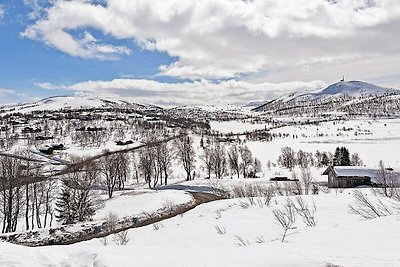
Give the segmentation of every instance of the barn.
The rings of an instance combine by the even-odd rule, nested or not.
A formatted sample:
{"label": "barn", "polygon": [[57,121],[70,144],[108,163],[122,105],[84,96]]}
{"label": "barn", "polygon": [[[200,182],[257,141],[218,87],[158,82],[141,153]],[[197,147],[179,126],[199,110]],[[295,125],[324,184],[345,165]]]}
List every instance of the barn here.
{"label": "barn", "polygon": [[[365,167],[353,166],[329,166],[323,173],[323,175],[328,175],[328,187],[333,188],[350,188],[364,185],[373,186],[380,186],[382,179],[380,170]],[[386,168],[386,179],[397,184],[400,184],[400,173],[391,168]]]}
{"label": "barn", "polygon": [[339,187],[342,188],[350,188],[358,186],[367,185],[374,185],[378,183],[379,179],[379,171],[376,169],[371,169],[366,167],[352,166],[329,166],[323,173],[323,175],[328,175],[328,187],[335,188]]}

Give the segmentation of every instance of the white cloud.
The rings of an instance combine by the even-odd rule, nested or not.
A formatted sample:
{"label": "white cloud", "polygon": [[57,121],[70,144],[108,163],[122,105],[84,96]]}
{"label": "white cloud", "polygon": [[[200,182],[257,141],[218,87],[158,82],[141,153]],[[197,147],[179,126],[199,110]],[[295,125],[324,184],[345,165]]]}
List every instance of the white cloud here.
{"label": "white cloud", "polygon": [[[109,0],[102,4],[81,0],[53,1],[51,7],[45,9],[47,14],[39,18],[22,33],[24,37],[43,41],[48,45],[74,56],[88,58],[107,59],[131,53],[127,47],[98,42],[90,33],[92,28],[116,39],[129,39],[134,40],[146,49],[168,52],[170,56],[179,57],[178,61],[168,66],[160,66],[160,72],[165,75],[196,79],[205,78],[238,77],[245,73],[256,73],[261,71],[267,74],[306,67],[317,70],[320,62],[338,66],[357,58],[369,60],[400,53],[400,36],[398,32],[400,25],[400,0],[338,0],[334,1],[320,0],[254,0],[250,1],[236,0],[168,0]],[[71,30],[80,32],[85,37],[79,38],[71,34]],[[289,74],[285,80],[290,80]]]}
{"label": "white cloud", "polygon": [[16,90],[4,88],[0,88],[0,104],[18,103],[19,102],[27,100],[31,100],[32,98],[28,95],[24,93],[19,92]]}
{"label": "white cloud", "polygon": [[37,86],[43,89],[50,90],[65,89],[65,86],[59,85],[55,85],[51,83],[47,82],[42,82],[44,83],[33,83]]}
{"label": "white cloud", "polygon": [[0,19],[1,21],[4,17],[4,9],[2,5],[0,3]]}
{"label": "white cloud", "polygon": [[68,89],[77,92],[82,92],[104,97],[108,96],[128,98],[135,102],[140,103],[155,104],[163,106],[194,105],[222,105],[231,104],[244,105],[254,100],[262,100],[271,99],[289,92],[312,90],[319,89],[325,85],[323,81],[303,82],[269,83],[265,82],[261,83],[250,83],[242,81],[231,80],[216,82],[212,82],[205,80],[190,82],[176,83],[172,84],[143,79],[115,79],[108,81],[87,81],[67,86],[62,85],[58,86],[48,83],[41,83],[36,85],[46,89]]}

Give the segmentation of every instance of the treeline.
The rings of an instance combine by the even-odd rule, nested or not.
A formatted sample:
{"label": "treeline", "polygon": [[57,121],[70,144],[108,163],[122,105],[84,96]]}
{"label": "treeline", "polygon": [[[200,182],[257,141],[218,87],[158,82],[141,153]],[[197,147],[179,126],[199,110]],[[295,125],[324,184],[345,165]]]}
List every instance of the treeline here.
{"label": "treeline", "polygon": [[345,147],[337,147],[334,154],[330,152],[322,151],[322,152],[317,150],[314,154],[310,152],[306,152],[301,149],[297,151],[290,147],[285,147],[281,149],[281,154],[277,161],[281,166],[286,168],[293,169],[296,165],[302,168],[306,168],[312,166],[316,167],[339,166],[362,166],[363,162],[357,152],[350,155],[349,150]]}

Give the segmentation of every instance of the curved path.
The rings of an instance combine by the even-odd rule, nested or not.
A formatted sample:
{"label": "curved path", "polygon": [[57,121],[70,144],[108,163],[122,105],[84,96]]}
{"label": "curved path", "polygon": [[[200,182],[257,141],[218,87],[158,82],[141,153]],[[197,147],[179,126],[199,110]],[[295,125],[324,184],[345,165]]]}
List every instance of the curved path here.
{"label": "curved path", "polygon": [[38,246],[57,245],[66,245],[103,237],[123,231],[128,229],[141,227],[156,223],[185,213],[199,205],[213,201],[225,199],[226,198],[212,193],[198,192],[189,192],[193,197],[193,201],[187,204],[178,205],[170,209],[158,210],[158,212],[150,213],[143,213],[139,215],[126,217],[112,225],[106,222],[90,222],[82,224],[70,225],[62,226],[55,228],[34,230],[20,233],[0,234],[0,240],[22,245],[34,247]]}

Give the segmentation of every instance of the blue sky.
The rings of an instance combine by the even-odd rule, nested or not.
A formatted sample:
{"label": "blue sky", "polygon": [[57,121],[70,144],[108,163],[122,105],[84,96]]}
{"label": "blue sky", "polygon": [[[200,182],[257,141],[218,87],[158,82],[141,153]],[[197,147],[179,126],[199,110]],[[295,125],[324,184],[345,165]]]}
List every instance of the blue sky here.
{"label": "blue sky", "polygon": [[168,106],[191,104],[245,104],[250,101],[269,99],[292,92],[318,89],[337,81],[344,75],[350,80],[361,80],[383,86],[400,88],[400,34],[400,2],[380,0],[373,1],[345,0],[330,1],[322,0],[295,1],[261,0],[250,1],[232,0],[194,0],[190,1],[166,0],[8,0],[0,2],[0,103],[27,101],[53,95],[90,94],[107,97],[124,97],[136,102],[157,104]]}
{"label": "blue sky", "polygon": [[[131,55],[126,55],[116,60],[99,60],[74,57],[47,46],[39,42],[21,37],[20,33],[24,31],[30,22],[29,15],[32,9],[21,1],[3,1],[4,16],[0,24],[0,34],[1,38],[0,47],[1,54],[0,59],[0,88],[13,89],[30,97],[44,97],[56,94],[71,94],[71,90],[56,90],[51,92],[36,85],[36,83],[49,82],[56,84],[72,84],[86,80],[114,79],[119,77],[146,78],[167,82],[175,82],[177,78],[163,77],[154,77],[158,72],[158,66],[171,64],[175,59],[164,52],[148,51],[137,46],[133,40],[123,40],[115,42],[128,47],[132,50]],[[106,40],[110,38],[98,32],[97,35]]]}

